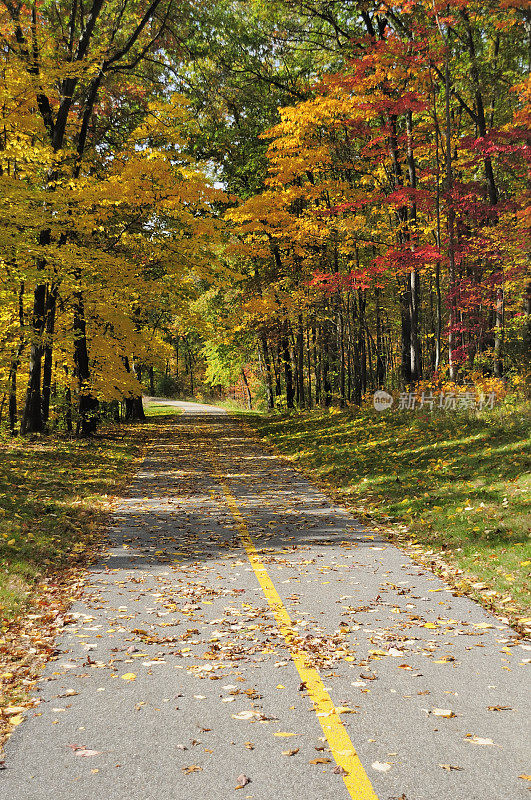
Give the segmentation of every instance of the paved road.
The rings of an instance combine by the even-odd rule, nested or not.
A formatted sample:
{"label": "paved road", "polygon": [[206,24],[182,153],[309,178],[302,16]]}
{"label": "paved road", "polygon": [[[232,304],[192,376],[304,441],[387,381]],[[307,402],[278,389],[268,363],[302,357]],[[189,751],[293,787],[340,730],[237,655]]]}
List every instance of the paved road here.
{"label": "paved road", "polygon": [[151,405],[173,407],[179,410],[183,413],[192,414],[205,414],[218,416],[227,414],[226,410],[216,406],[187,401],[179,401],[166,398],[153,397],[149,396],[144,396],[144,401],[148,406]]}
{"label": "paved road", "polygon": [[72,620],[58,640],[59,656],[50,662],[39,684],[40,703],[7,743],[5,771],[0,772],[0,797],[34,800],[225,800],[232,797],[265,800],[508,800],[528,797],[529,740],[525,674],[531,650],[501,622],[464,597],[455,597],[446,585],[395,548],[371,535],[287,465],[259,447],[230,416],[187,412],[165,422],[129,489],[116,508],[107,553],[91,571],[85,598],[72,607]]}

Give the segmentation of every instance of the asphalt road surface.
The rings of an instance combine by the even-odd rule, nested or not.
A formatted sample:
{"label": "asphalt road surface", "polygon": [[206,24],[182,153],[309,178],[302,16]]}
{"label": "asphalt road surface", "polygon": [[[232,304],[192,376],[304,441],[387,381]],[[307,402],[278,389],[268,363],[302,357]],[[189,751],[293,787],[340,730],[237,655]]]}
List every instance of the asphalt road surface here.
{"label": "asphalt road surface", "polygon": [[179,403],[183,413],[166,421],[115,512],[107,551],[91,570],[84,597],[74,604],[57,644],[59,655],[50,661],[38,685],[38,703],[6,744],[6,769],[0,772],[0,797],[6,800],[240,800],[517,800],[529,797],[530,751],[527,671],[531,648],[499,620],[419,566],[398,549],[374,536],[281,460],[265,450],[234,420],[213,408]]}

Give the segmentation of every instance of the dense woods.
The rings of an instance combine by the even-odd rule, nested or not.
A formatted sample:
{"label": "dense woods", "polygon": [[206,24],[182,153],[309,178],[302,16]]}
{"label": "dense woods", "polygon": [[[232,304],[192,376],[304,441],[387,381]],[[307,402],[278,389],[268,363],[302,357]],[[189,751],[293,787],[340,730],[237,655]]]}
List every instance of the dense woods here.
{"label": "dense woods", "polygon": [[525,380],[530,340],[531,280],[529,269],[529,160],[531,6],[521,0],[374,3],[327,0],[171,1],[103,0],[27,3],[5,0],[0,3],[0,261],[0,414],[11,432],[36,433],[59,427],[88,436],[103,415],[133,419],[142,415],[141,392],[192,394],[239,383],[246,403],[256,394],[268,408],[360,404],[369,390],[471,384],[500,391]]}

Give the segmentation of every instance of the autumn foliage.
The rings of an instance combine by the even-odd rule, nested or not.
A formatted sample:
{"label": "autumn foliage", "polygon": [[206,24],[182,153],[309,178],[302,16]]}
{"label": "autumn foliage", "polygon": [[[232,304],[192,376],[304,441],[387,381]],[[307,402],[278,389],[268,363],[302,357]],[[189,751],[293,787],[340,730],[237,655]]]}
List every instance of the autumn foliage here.
{"label": "autumn foliage", "polygon": [[[30,6],[6,0],[0,4],[1,69],[0,74],[0,262],[0,407],[13,432],[35,433],[60,424],[83,435],[91,433],[102,414],[141,416],[143,381],[183,390],[182,359],[191,395],[203,384],[232,386],[246,369],[260,375],[268,408],[358,403],[377,386],[393,389],[428,380],[466,383],[473,374],[504,381],[509,374],[525,374],[529,329],[529,97],[526,8],[519,2],[396,2],[392,7],[336,3],[330,6],[330,31],[311,4],[302,10],[282,1],[267,8],[258,0],[245,4],[237,21],[230,2],[204,6],[92,0],[90,15],[55,2]],[[311,57],[299,45],[306,27]],[[204,45],[200,42],[201,26],[210,26]]]}

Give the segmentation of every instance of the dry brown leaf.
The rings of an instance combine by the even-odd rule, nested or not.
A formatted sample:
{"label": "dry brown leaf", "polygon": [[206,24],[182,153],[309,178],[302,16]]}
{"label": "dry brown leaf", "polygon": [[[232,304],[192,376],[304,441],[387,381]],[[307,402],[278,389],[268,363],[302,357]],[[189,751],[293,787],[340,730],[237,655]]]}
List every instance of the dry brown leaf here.
{"label": "dry brown leaf", "polygon": [[292,749],[284,751],[282,751],[282,755],[288,756],[292,756],[298,753],[299,752],[299,748],[292,748]]}
{"label": "dry brown leaf", "polygon": [[337,766],[333,768],[332,773],[340,775],[345,776],[349,774],[344,768],[340,766]]}
{"label": "dry brown leaf", "polygon": [[331,759],[327,758],[317,758],[309,761],[309,765],[310,764],[314,765],[321,764],[331,763]]}
{"label": "dry brown leaf", "polygon": [[235,786],[235,790],[241,789],[243,788],[251,782],[250,778],[246,776],[246,775],[242,773],[237,777],[238,784],[239,785]]}
{"label": "dry brown leaf", "polygon": [[184,774],[188,774],[200,771],[202,771],[202,767],[194,764],[182,768],[181,770]]}

